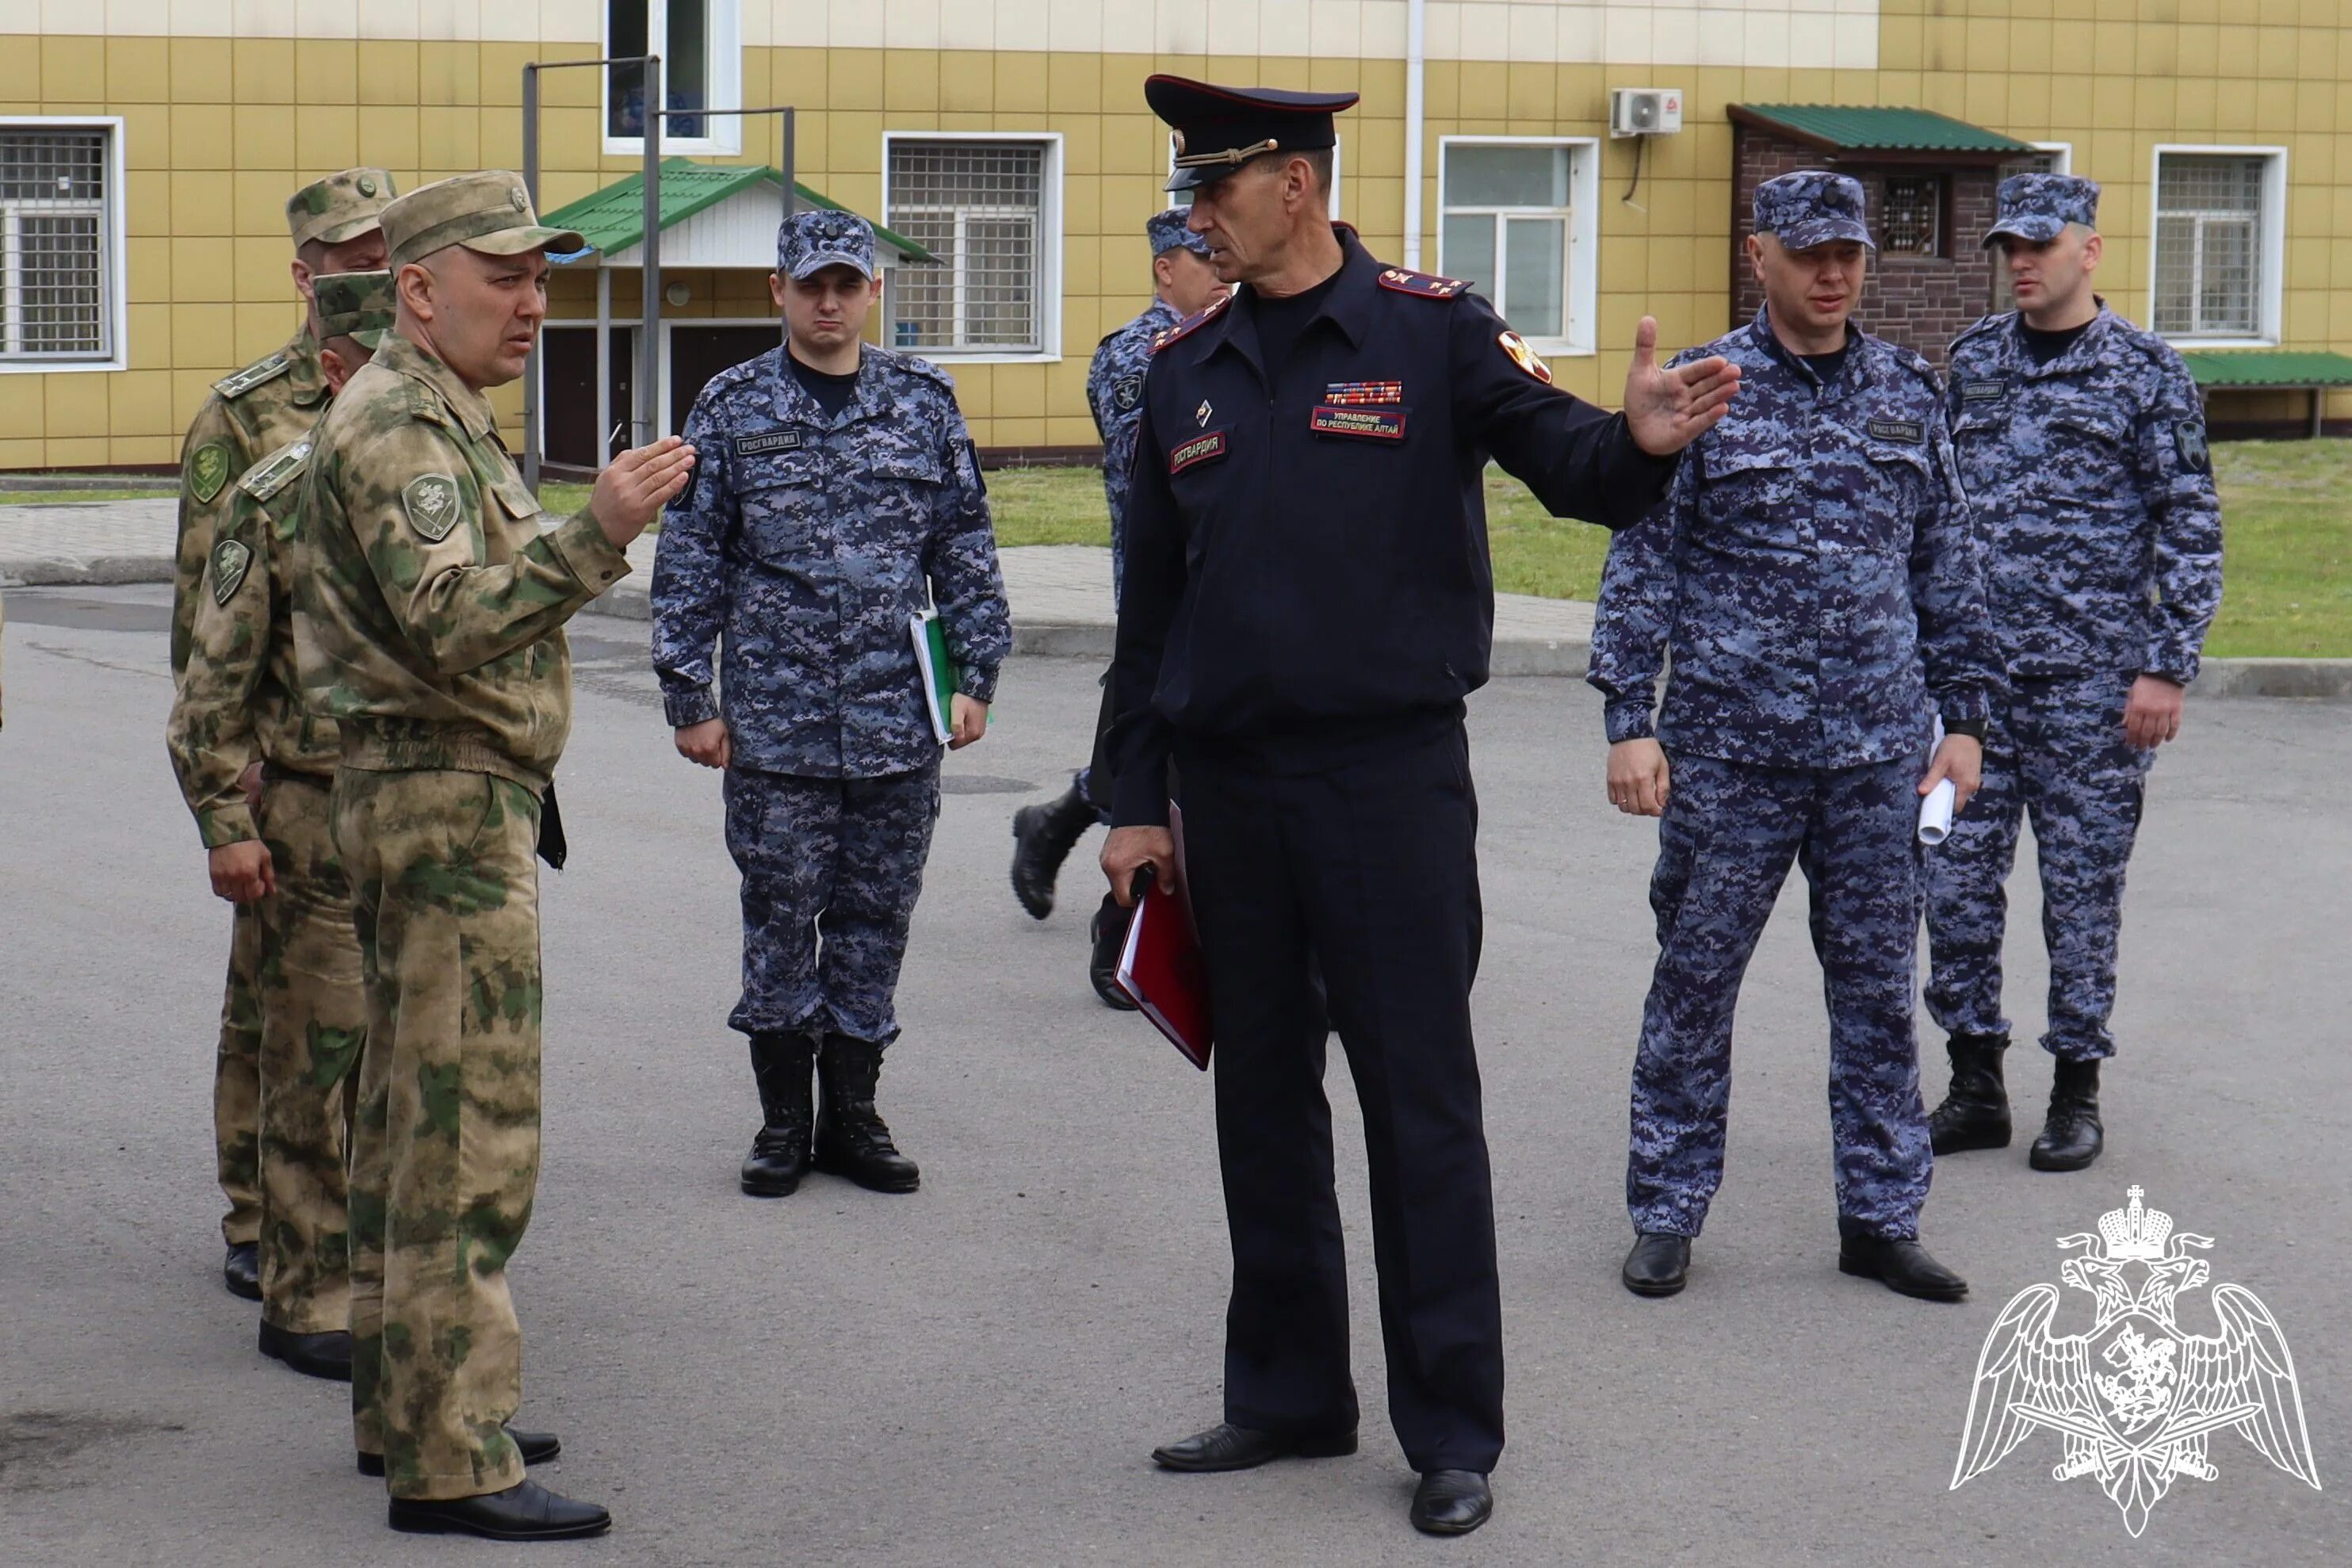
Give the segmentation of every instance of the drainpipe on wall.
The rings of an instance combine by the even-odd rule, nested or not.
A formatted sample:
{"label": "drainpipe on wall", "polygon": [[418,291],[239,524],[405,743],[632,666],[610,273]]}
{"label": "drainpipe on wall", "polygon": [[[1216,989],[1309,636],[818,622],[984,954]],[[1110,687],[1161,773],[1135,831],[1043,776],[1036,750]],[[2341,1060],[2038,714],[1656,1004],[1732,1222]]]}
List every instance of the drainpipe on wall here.
{"label": "drainpipe on wall", "polygon": [[1407,69],[1404,137],[1403,267],[1414,270],[1421,270],[1424,103],[1425,0],[1408,0]]}

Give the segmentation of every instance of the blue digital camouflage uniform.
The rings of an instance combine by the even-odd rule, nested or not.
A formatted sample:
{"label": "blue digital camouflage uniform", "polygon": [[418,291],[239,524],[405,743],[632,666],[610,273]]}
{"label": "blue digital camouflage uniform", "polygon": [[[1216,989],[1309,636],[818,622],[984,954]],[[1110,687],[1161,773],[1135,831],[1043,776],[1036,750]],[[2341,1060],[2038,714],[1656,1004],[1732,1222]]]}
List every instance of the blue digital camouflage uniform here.
{"label": "blue digital camouflage uniform", "polygon": [[[909,620],[936,602],[962,693],[987,702],[1012,638],[983,482],[949,378],[925,361],[866,345],[853,400],[830,418],[791,373],[781,347],[713,378],[697,400],[684,432],[699,455],[693,484],[665,514],[652,586],[654,660],[673,727],[725,718],[732,749],[726,792],[729,847],[743,875],[744,995],[729,1021],[746,1034],[824,1027],[878,1045],[897,1033],[891,1000],[938,805],[939,757],[909,637]],[[848,214],[807,213],[793,220],[780,268],[833,264],[828,220],[864,224]],[[723,644],[714,698],[713,642]]]}
{"label": "blue digital camouflage uniform", "polygon": [[[1144,311],[1100,341],[1089,370],[1086,395],[1104,447],[1103,478],[1111,529],[1115,605],[1123,575],[1126,513],[1132,458],[1141,418],[1143,386],[1154,340],[1181,320],[1181,313],[1156,296]],[[1168,208],[1147,221],[1146,231],[1153,259],[1172,248],[1187,248],[1205,258],[1210,251],[1204,237],[1190,232],[1186,209]]]}
{"label": "blue digital camouflage uniform", "polygon": [[[1953,344],[1947,411],[1962,476],[1987,552],[1988,601],[2010,683],[1987,734],[1983,789],[1940,847],[1925,858],[1932,970],[1926,1000],[1936,1021],[1952,1034],[2007,1036],[2000,1003],[2006,894],[2021,817],[2032,815],[2043,895],[2042,928],[2051,966],[2045,1049],[2074,1061],[2109,1057],[2122,894],[2153,753],[2127,744],[2121,721],[2131,684],[2143,672],[2189,685],[2221,593],[2222,534],[2198,393],[2177,352],[2101,305],[2099,315],[2063,353],[2043,364],[2027,352],[2015,311],[1987,318]],[[2035,174],[2004,181],[1995,231],[2047,240],[2067,221],[2091,223],[2098,188],[2086,180]]]}
{"label": "blue digital camouflage uniform", "polygon": [[[1813,940],[1825,973],[1832,1029],[1831,1102],[1841,1226],[1874,1236],[1915,1237],[1932,1160],[1918,1081],[1912,1008],[1916,926],[1916,784],[1929,753],[1932,721],[1981,722],[1996,672],[1977,552],[1929,366],[1916,354],[1853,329],[1845,363],[1828,384],[1779,345],[1762,311],[1751,325],[1684,356],[1724,355],[1742,370],[1741,390],[1726,418],[1686,452],[1665,503],[1613,540],[1601,587],[1590,681],[1606,694],[1609,740],[1658,737],[1670,757],[1670,786],[1651,892],[1661,943],[1634,1068],[1627,1193],[1636,1230],[1696,1236],[1722,1174],[1733,1013],[1741,976],[1794,858],[1811,886]],[[1759,192],[1759,228],[1776,228],[1793,249],[1822,242],[1801,218],[1768,225],[1767,193],[1791,174]],[[1660,722],[1652,726],[1653,691],[1667,653],[1673,668]],[[1843,217],[1843,191],[1829,204],[1799,188],[1802,208]]]}

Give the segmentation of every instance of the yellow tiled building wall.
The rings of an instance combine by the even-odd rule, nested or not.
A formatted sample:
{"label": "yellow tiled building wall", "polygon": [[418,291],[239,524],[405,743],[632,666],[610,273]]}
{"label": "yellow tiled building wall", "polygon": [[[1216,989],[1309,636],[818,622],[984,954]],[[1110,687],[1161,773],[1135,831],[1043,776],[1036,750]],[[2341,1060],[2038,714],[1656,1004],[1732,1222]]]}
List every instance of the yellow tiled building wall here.
{"label": "yellow tiled building wall", "polygon": [[[2145,321],[2153,149],[2158,142],[2273,144],[2288,150],[2283,346],[2352,349],[2352,5],[2324,0],[1886,0],[1876,7],[1875,68],[1433,58],[1427,62],[1423,266],[1437,268],[1438,142],[1448,134],[1603,135],[1610,88],[1667,85],[1686,90],[1684,132],[1650,142],[1635,205],[1622,200],[1633,168],[1632,142],[1601,143],[1597,353],[1554,362],[1562,385],[1613,402],[1638,317],[1655,314],[1668,347],[1711,337],[1727,327],[1732,138],[1724,106],[1736,101],[1916,105],[2031,140],[2070,142],[2073,169],[2104,184],[2105,290],[2119,310]],[[520,70],[528,60],[592,57],[597,43],[26,35],[0,36],[0,115],[120,114],[126,131],[129,368],[116,373],[0,374],[0,468],[169,463],[212,381],[281,342],[294,325],[281,203],[299,182],[355,163],[386,166],[406,185],[475,167],[520,163]],[[1405,64],[1398,58],[769,46],[743,49],[741,101],[799,106],[800,178],[837,200],[879,217],[885,131],[1055,132],[1064,138],[1062,359],[1056,363],[951,364],[977,437],[985,447],[1079,446],[1095,439],[1082,392],[1092,343],[1144,305],[1149,277],[1140,226],[1160,204],[1166,132],[1142,107],[1139,83],[1155,69],[1231,81],[1360,91],[1364,104],[1343,120],[1343,211],[1379,255],[1402,255]],[[632,172],[635,159],[602,154],[593,72],[546,77],[543,199],[554,206]],[[743,161],[772,156],[774,131],[752,121]],[[2296,412],[2284,398],[2237,415]]]}

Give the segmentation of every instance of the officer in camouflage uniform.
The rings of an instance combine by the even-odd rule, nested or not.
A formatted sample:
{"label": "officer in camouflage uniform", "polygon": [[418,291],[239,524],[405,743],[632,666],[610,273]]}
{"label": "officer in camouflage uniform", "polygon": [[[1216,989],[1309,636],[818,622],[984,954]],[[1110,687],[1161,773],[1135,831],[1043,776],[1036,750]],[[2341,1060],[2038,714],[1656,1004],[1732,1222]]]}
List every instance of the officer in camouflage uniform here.
{"label": "officer in camouflage uniform", "polygon": [[520,1397],[520,1338],[505,1272],[530,1217],[540,1162],[541,968],[534,845],[557,856],[541,803],[571,724],[569,656],[562,623],[629,570],[623,550],[686,480],[693,455],[673,438],[620,457],[599,477],[589,508],[549,530],[499,438],[485,389],[518,377],[544,315],[545,248],[577,249],[578,235],[539,226],[519,176],[492,171],[437,182],[394,202],[383,216],[398,299],[397,324],[317,428],[305,478],[296,560],[296,645],[304,695],[312,710],[337,722],[341,752],[330,805],[332,846],[350,879],[366,1001],[351,1173],[354,1430],[362,1470],[387,1475],[394,1528],[523,1539],[593,1534],[610,1526],[604,1509],[561,1498],[524,1477],[524,1463],[553,1453],[553,1437],[506,1430]]}
{"label": "officer in camouflage uniform", "polygon": [[[1155,288],[1154,300],[1142,313],[1101,340],[1090,367],[1087,396],[1104,447],[1103,479],[1110,522],[1115,605],[1123,572],[1129,470],[1141,418],[1143,384],[1153,343],[1160,335],[1228,291],[1210,265],[1208,242],[1189,229],[1187,209],[1173,206],[1156,214],[1146,223]],[[1069,790],[1051,803],[1020,808],[1012,824],[1016,845],[1011,876],[1017,899],[1034,919],[1050,914],[1058,868],[1087,827],[1107,818],[1110,795],[1103,751],[1110,717],[1108,680],[1096,735],[1094,761],[1075,774]],[[1127,915],[1108,893],[1091,921],[1090,979],[1099,997],[1111,1006],[1132,1007],[1110,980],[1125,937]]]}
{"label": "officer in camouflage uniform", "polygon": [[[1623,811],[1664,816],[1651,893],[1661,944],[1635,1062],[1627,1190],[1637,1240],[1622,1275],[1636,1294],[1670,1295],[1683,1287],[1690,1246],[1721,1181],[1733,1011],[1742,973],[1794,858],[1810,883],[1812,939],[1825,973],[1832,1029],[1831,1100],[1843,1269],[1925,1299],[1957,1300],[1967,1287],[1916,1240],[1931,1164],[1912,1022],[1917,885],[1914,848],[1920,795],[1948,775],[1963,797],[1973,788],[1989,692],[1998,679],[1978,551],[1942,420],[1937,380],[1918,356],[1849,326],[1871,247],[1861,186],[1846,175],[1800,171],[1759,186],[1749,252],[1768,300],[1751,326],[1697,351],[1739,365],[1741,392],[1728,416],[1689,448],[1664,507],[1612,541],[1598,609],[1591,681],[1607,695],[1610,796]],[[1652,690],[1669,651],[1672,669],[1662,718],[1653,728]],[[1939,712],[1948,735],[1930,758],[1932,725]]]}
{"label": "officer in camouflage uniform", "polygon": [[[328,832],[328,792],[339,750],[334,723],[304,709],[291,633],[292,560],[301,479],[311,446],[307,433],[243,474],[215,534],[166,737],[171,757],[207,851],[215,891],[256,910],[259,932],[259,1173],[263,1305],[259,1348],[301,1373],[348,1381],[351,1375],[344,1146],[348,1103],[365,1018],[349,889]],[[322,275],[311,279],[323,384],[331,395],[367,361],[394,316],[389,273]],[[258,806],[250,805],[241,779],[257,762],[265,780]]]}
{"label": "officer in camouflage uniform", "polygon": [[2000,245],[2021,308],[1980,321],[1951,348],[1948,415],[1963,479],[1986,544],[1989,603],[2011,689],[1993,710],[1979,802],[1926,860],[1931,962],[1927,1007],[1949,1035],[1952,1088],[1930,1120],[1937,1153],[2007,1146],[2012,1131],[2001,1065],[2010,1026],[2000,1007],[2006,895],[2021,819],[2030,813],[2036,839],[2051,973],[2044,1047],[2056,1059],[2046,1123],[2029,1152],[2034,1169],[2065,1171],[2090,1165],[2104,1145],[2097,1098],[2099,1064],[2116,1051],[2110,1032],[2123,889],[2155,748],[2178,733],[2184,697],[2221,594],[2222,533],[2199,395],[2180,356],[2158,337],[2114,314],[2093,291],[2098,185],[2079,177],[2029,173],[2002,182],[1998,218],[1985,243]]}
{"label": "officer in camouflage uniform", "polygon": [[[786,1195],[813,1167],[885,1193],[914,1191],[920,1171],[897,1149],[873,1102],[884,1050],[898,1034],[893,998],[939,805],[940,753],[909,637],[909,620],[935,602],[956,676],[951,746],[980,739],[1011,634],[983,483],[948,375],[925,361],[859,342],[860,329],[880,290],[871,226],[851,213],[808,210],[781,226],[772,291],[786,315],[787,344],[713,377],[696,401],[685,435],[703,458],[692,487],[669,511],[659,539],[652,590],[654,661],[681,754],[725,770],[726,842],[742,875],[743,994],[728,1022],[748,1037],[764,1122],[740,1174],[746,1194]],[[812,1063],[822,1092],[822,1113],[812,1104]],[[712,646],[723,639],[715,693]]]}
{"label": "officer in camouflage uniform", "polygon": [[[287,447],[310,429],[332,395],[321,366],[317,316],[309,303],[315,276],[381,268],[385,256],[378,216],[394,193],[391,176],[382,169],[354,168],[306,186],[288,200],[287,217],[295,252],[291,276],[307,306],[303,326],[280,350],[218,382],[187,432],[184,446],[170,655],[175,679],[184,668],[214,537],[235,499],[235,480],[266,458]],[[236,904],[216,1061],[215,1113],[218,1179],[230,1205],[222,1224],[228,1250],[224,1278],[233,1293],[260,1301],[258,1148],[260,1014],[255,987],[262,939],[255,906]]]}

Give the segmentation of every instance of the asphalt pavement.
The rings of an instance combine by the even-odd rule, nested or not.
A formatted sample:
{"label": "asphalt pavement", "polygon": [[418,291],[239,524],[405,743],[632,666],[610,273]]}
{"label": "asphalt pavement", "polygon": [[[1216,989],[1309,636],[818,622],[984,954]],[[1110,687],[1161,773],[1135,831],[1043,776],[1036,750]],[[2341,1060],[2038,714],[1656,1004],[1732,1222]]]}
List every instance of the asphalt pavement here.
{"label": "asphalt pavement", "polygon": [[[782,1202],[740,1197],[733,1174],[758,1119],[744,1048],[722,1024],[738,979],[735,877],[720,842],[718,779],[673,755],[635,625],[580,622],[577,722],[562,776],[572,866],[544,879],[547,1131],[540,1205],[511,1273],[528,1340],[526,1424],[561,1430],[566,1454],[538,1478],[614,1510],[604,1540],[529,1550],[390,1534],[380,1485],[352,1472],[344,1394],[257,1356],[252,1308],[222,1291],[209,1121],[211,1055],[228,926],[164,760],[165,588],[9,590],[0,805],[0,1563],[353,1564],[480,1562],[503,1552],[543,1563],[2340,1563],[2352,1559],[2347,1144],[2352,707],[2253,699],[2200,704],[2158,765],[2131,885],[2104,1161],[2080,1176],[2031,1173],[2020,1145],[1939,1168],[1923,1234],[1976,1288],[1958,1308],[1914,1302],[1835,1273],[1821,983],[1791,889],[1747,976],[1727,1176],[1681,1298],[1640,1301],[1618,1287],[1627,1073],[1654,948],[1645,889],[1655,831],[1605,806],[1597,698],[1569,679],[1498,681],[1472,704],[1487,925],[1476,1006],[1500,1228],[1512,1423],[1493,1525],[1455,1543],[1417,1538],[1402,1517],[1412,1480],[1385,1424],[1359,1122],[1341,1055],[1331,1053],[1365,1440],[1360,1455],[1214,1478],[1158,1474],[1147,1451],[1217,1416],[1227,1266],[1207,1084],[1143,1023],[1103,1009],[1085,984],[1085,919],[1100,886],[1082,845],[1051,921],[1030,921],[1005,887],[1011,810],[1055,791],[1087,752],[1098,669],[1078,659],[1016,658],[986,742],[953,757],[881,1103],[925,1179],[919,1195],[879,1197],[821,1177]],[[2093,1230],[2132,1184],[2212,1246],[2212,1279],[2252,1289],[2285,1330],[2326,1491],[2289,1479],[2230,1430],[2210,1437],[2216,1479],[2177,1479],[2136,1542],[2093,1479],[2053,1482],[2059,1438],[2032,1435],[1995,1471],[1949,1489],[1978,1347],[2014,1292],[2060,1277],[2057,1237]],[[2038,1033],[2044,977],[2029,857],[2015,888],[2011,1006],[2021,1038]],[[2021,1121],[2037,1122],[2048,1060],[2028,1044],[2011,1056]],[[2203,1289],[2183,1295],[2182,1328],[2213,1330]],[[2070,1289],[2062,1330],[2081,1328],[2088,1298]]]}

